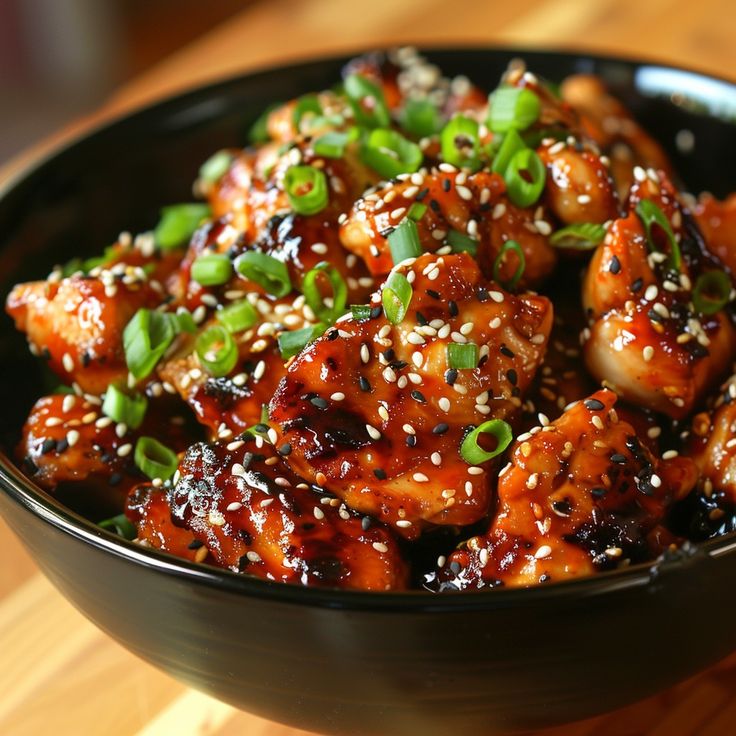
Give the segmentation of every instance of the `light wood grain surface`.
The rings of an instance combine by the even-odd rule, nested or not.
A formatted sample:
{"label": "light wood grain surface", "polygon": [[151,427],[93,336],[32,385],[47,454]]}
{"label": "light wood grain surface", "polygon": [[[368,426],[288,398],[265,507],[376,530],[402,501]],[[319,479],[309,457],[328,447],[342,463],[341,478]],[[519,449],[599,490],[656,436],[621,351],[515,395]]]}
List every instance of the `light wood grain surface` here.
{"label": "light wood grain surface", "polygon": [[[104,108],[23,154],[0,173],[2,183],[32,157],[89,126],[165,94],[223,76],[285,60],[339,51],[404,42],[477,42],[585,49],[658,59],[736,78],[736,16],[732,0],[451,0],[376,0],[358,5],[347,0],[268,0],[247,5],[243,12],[118,91]],[[9,736],[70,735],[221,736],[297,736],[301,733],[245,714],[188,689],[129,654],[83,618],[45,580],[5,524],[0,521],[0,546],[3,550],[0,585],[0,733]],[[545,732],[544,736],[725,736],[736,732],[736,655],[708,672],[663,694],[608,716]]]}

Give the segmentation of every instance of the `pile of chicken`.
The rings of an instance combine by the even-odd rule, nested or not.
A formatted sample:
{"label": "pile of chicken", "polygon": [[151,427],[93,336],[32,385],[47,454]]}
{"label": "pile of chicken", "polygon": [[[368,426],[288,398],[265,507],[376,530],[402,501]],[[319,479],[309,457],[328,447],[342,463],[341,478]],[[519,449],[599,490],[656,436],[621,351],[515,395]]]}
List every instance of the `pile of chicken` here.
{"label": "pile of chicken", "polygon": [[[258,144],[221,153],[204,166],[194,189],[210,207],[195,206],[192,226],[176,233],[125,234],[96,262],[56,268],[46,280],[16,286],[6,307],[32,348],[68,388],[37,400],[23,429],[18,451],[26,475],[45,489],[79,487],[110,499],[126,514],[116,524],[142,545],[269,580],[356,589],[397,590],[423,585],[434,590],[534,585],[653,559],[686,539],[702,540],[734,529],[736,494],[736,377],[729,378],[736,352],[730,275],[736,267],[736,194],[725,202],[678,193],[664,153],[594,76],[571,76],[557,89],[515,64],[501,80],[501,89],[531,91],[538,106],[532,120],[492,125],[494,100],[462,77],[450,80],[410,49],[356,59],[345,70],[345,89],[303,97],[269,111]],[[542,167],[542,188],[532,203],[520,203],[499,160],[509,135]],[[152,356],[149,367],[131,372],[132,321],[171,315],[169,337],[143,332]],[[175,459],[175,465],[139,461],[140,438],[156,438]],[[394,235],[406,221],[417,251],[401,259]],[[204,332],[235,344],[223,366],[216,338],[199,347]],[[449,156],[441,130],[455,121],[458,132]],[[294,190],[291,171],[306,167],[310,175]],[[247,318],[238,325],[223,319],[233,305]],[[245,253],[266,255],[251,268],[240,267]],[[529,184],[534,178],[532,161],[515,174]],[[381,176],[375,151],[396,173]],[[220,269],[215,276],[196,265],[209,259]],[[376,129],[385,143],[365,154]],[[196,418],[197,431],[186,424],[182,406]],[[327,197],[309,197],[321,181]]]}

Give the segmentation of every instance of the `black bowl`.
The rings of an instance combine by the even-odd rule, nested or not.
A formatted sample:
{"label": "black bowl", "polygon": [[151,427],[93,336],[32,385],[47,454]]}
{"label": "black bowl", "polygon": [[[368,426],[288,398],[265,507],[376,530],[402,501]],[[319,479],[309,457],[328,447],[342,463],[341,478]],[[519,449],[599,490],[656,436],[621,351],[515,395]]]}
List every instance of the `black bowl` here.
{"label": "black bowl", "polygon": [[[7,458],[0,459],[0,509],[48,577],[84,614],[133,652],[191,685],[261,716],[315,731],[355,736],[499,734],[576,720],[627,704],[678,682],[736,649],[736,540],[730,536],[687,550],[657,564],[529,589],[437,595],[428,593],[386,594],[317,590],[275,584],[189,563],[115,539],[28,482]],[[0,294],[16,280],[42,276],[54,262],[98,251],[123,229],[149,229],[161,204],[187,199],[199,163],[220,146],[241,144],[248,125],[267,103],[333,84],[345,59],[328,59],[255,74],[206,87],[158,104],[99,129],[42,161],[5,189],[0,200]],[[467,49],[432,51],[429,56],[451,74],[463,73],[491,89],[512,57],[525,57],[531,68],[553,81],[578,70],[600,73],[669,151],[684,180],[695,191],[705,188],[723,195],[731,186],[736,140],[730,120],[736,111],[736,87],[724,81],[660,65],[570,54],[507,50]],[[39,370],[7,319],[0,330],[4,379],[0,382],[1,430],[6,448],[10,447],[33,400],[42,391]]]}

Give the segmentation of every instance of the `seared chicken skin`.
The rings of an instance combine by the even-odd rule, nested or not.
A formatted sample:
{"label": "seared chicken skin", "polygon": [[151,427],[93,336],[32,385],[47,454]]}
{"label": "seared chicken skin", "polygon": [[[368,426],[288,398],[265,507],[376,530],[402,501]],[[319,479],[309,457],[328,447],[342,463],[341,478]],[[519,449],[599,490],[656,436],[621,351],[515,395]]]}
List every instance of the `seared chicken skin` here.
{"label": "seared chicken skin", "polygon": [[438,574],[444,586],[459,589],[501,585],[520,586],[590,574],[597,570],[653,558],[676,539],[660,525],[666,509],[693,489],[698,471],[690,459],[678,457],[667,460],[656,459],[640,442],[632,426],[618,418],[615,409],[616,395],[605,389],[572,406],[558,420],[518,438],[511,451],[511,460],[498,476],[498,509],[487,535],[473,538],[449,556]]}
{"label": "seared chicken skin", "polygon": [[394,590],[406,587],[408,569],[390,532],[384,527],[354,513],[334,497],[313,491],[291,471],[282,457],[267,444],[250,436],[227,444],[194,444],[187,452],[174,479],[174,486],[166,491],[147,486],[136,489],[128,499],[127,514],[138,526],[139,539],[152,546],[198,561],[204,561],[262,578],[305,585],[380,590]]}
{"label": "seared chicken skin", "polygon": [[[270,418],[278,427],[279,441],[290,445],[289,463],[300,475],[342,498],[351,507],[392,524],[409,537],[415,537],[426,524],[470,524],[488,512],[491,489],[489,475],[493,465],[471,466],[458,453],[467,430],[491,418],[512,418],[542,358],[552,321],[551,305],[544,297],[507,294],[481,276],[477,263],[467,254],[438,257],[427,254],[396,269],[411,281],[413,293],[407,318],[395,326],[377,309],[368,320],[344,319],[302,352],[290,366],[270,405]],[[448,361],[448,349],[460,344],[476,347],[475,367],[457,371]]]}

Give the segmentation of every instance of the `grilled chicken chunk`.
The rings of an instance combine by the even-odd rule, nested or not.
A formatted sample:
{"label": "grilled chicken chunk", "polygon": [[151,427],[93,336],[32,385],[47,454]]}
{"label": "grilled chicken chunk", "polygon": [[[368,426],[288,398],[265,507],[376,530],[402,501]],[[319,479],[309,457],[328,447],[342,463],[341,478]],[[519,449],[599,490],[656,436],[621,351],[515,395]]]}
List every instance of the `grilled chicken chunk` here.
{"label": "grilled chicken chunk", "polygon": [[520,586],[590,574],[594,571],[653,558],[676,539],[661,526],[667,508],[690,492],[698,476],[692,460],[680,457],[664,460],[653,457],[638,439],[632,425],[619,419],[614,408],[616,395],[605,389],[572,406],[556,421],[517,438],[508,464],[498,476],[498,509],[487,534],[469,539],[463,548],[449,555],[438,576],[444,588],[459,589],[501,585]]}
{"label": "grilled chicken chunk", "polygon": [[125,380],[127,374],[122,337],[125,326],[140,307],[156,307],[161,302],[162,294],[149,280],[141,267],[127,267],[121,263],[110,269],[100,269],[98,276],[75,275],[57,280],[24,283],[16,286],[8,297],[7,311],[14,320],[18,329],[26,333],[33,351],[47,359],[49,367],[67,384],[76,383],[83,391],[100,395],[112,381]]}
{"label": "grilled chicken chunk", "polygon": [[390,531],[367,518],[361,518],[332,496],[311,489],[290,470],[282,458],[266,443],[251,437],[226,444],[195,444],[187,452],[174,479],[174,486],[166,491],[144,486],[135,489],[128,500],[127,515],[137,526],[139,539],[152,546],[198,561],[203,561],[262,578],[305,585],[380,590],[403,589],[407,582],[407,566]]}
{"label": "grilled chicken chunk", "polygon": [[[506,294],[483,278],[475,261],[466,254],[438,257],[427,254],[397,269],[412,282],[413,294],[406,318],[394,326],[376,306],[370,319],[344,319],[303,351],[290,366],[271,403],[270,416],[291,452],[288,462],[299,474],[343,499],[353,508],[391,523],[411,538],[427,524],[469,524],[488,512],[492,463],[470,467],[458,452],[467,430],[491,418],[512,418],[542,358],[552,321],[551,305],[544,297]],[[468,345],[475,368],[457,370],[448,360],[448,349]]]}
{"label": "grilled chicken chunk", "polygon": [[[515,206],[505,194],[505,184],[500,176],[483,171],[473,175],[445,164],[427,174],[419,172],[372,190],[356,202],[340,230],[340,239],[345,248],[360,256],[374,275],[385,275],[392,269],[393,261],[387,237],[413,207],[420,207],[423,211],[416,224],[423,251],[433,252],[446,248],[454,236],[469,237],[476,242],[477,257],[488,278],[493,275],[494,265],[506,240],[514,240],[519,244],[525,257],[526,267],[520,280],[521,286],[538,285],[551,274],[557,259],[557,251],[549,245],[547,237],[552,230],[543,207],[521,208]],[[503,282],[511,280],[519,264],[515,257],[508,256],[500,261],[497,275]]]}
{"label": "grilled chicken chunk", "polygon": [[[698,274],[712,267],[685,227],[685,218],[672,187],[667,180],[657,175],[651,175],[632,188],[630,199],[632,210],[627,217],[614,222],[590,262],[583,285],[583,303],[590,321],[584,348],[586,366],[597,380],[604,381],[629,401],[679,419],[688,415],[728,368],[736,353],[736,335],[731,318],[724,309],[708,314],[698,311],[693,304],[693,289]],[[657,239],[664,234],[659,225],[651,227],[657,248],[653,253],[642,218],[633,210],[641,202],[653,203],[668,223],[678,243],[679,263],[666,239]]]}

